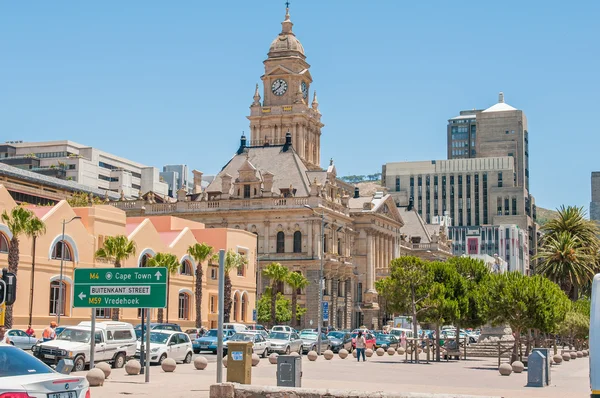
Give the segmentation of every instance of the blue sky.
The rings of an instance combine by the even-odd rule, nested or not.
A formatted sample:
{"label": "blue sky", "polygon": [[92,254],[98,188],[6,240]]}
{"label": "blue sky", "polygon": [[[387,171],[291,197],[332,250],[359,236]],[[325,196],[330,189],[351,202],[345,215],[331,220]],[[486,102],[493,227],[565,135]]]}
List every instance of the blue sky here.
{"label": "blue sky", "polygon": [[[597,117],[600,106],[599,1],[560,2],[556,1],[343,1],[293,0],[290,9],[295,32],[305,48],[323,116],[322,165],[333,157],[340,175],[379,173],[382,164],[391,161],[442,159],[446,158],[446,123],[462,109],[483,108],[494,105],[501,90],[509,104],[526,112],[529,124],[531,190],[540,206],[553,208],[565,203],[588,206],[590,199],[590,171],[600,169],[597,153],[600,142]],[[241,131],[248,131],[247,115],[270,43],[279,33],[285,10],[284,1],[107,1],[89,2],[0,2],[0,140],[30,141],[68,139],[154,166],[183,163],[209,174],[217,172],[238,148]]]}

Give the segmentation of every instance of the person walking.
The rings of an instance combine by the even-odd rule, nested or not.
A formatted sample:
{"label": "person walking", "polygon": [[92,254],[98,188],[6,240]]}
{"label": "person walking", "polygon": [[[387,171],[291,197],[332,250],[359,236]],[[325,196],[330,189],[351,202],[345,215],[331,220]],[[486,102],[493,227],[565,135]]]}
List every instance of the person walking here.
{"label": "person walking", "polygon": [[362,331],[359,331],[356,340],[357,358],[359,363],[362,354],[362,357],[364,363],[366,361],[365,354],[366,344],[366,340],[364,336]]}
{"label": "person walking", "polygon": [[406,349],[406,336],[405,331],[402,331],[400,338],[400,342],[402,347],[405,349]]}
{"label": "person walking", "polygon": [[6,333],[6,329],[4,325],[0,325],[0,344],[11,344],[11,342]]}
{"label": "person walking", "polygon": [[35,336],[35,332],[32,328],[30,324],[25,332],[28,336],[33,337],[37,337]]}
{"label": "person walking", "polygon": [[44,342],[48,341],[53,340],[56,338],[56,334],[55,329],[57,327],[57,323],[55,321],[51,321],[50,325],[44,329],[42,336]]}

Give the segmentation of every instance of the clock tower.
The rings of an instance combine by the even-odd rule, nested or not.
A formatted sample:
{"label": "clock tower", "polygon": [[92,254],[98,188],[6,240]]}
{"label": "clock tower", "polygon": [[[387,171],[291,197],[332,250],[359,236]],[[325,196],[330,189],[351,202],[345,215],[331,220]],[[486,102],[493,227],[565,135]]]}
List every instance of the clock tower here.
{"label": "clock tower", "polygon": [[312,79],[303,46],[292,31],[293,24],[290,19],[289,8],[286,8],[286,13],[281,32],[271,44],[268,54],[268,58],[264,61],[265,73],[261,78],[263,82],[263,92],[264,98],[262,102],[257,83],[253,102],[250,108],[250,145],[254,146],[283,144],[287,133],[290,133],[293,147],[309,169],[320,169],[320,143],[321,129],[324,125],[320,121],[321,115],[318,109],[316,91],[309,106],[309,95]]}

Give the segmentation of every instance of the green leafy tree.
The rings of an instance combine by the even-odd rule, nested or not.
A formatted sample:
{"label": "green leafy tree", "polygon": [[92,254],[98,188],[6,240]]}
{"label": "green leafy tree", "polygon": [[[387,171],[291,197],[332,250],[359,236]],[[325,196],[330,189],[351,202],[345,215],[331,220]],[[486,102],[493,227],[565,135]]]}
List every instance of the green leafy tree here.
{"label": "green leafy tree", "polygon": [[196,243],[188,248],[187,253],[193,258],[196,263],[195,278],[195,304],[196,316],[195,327],[198,328],[202,327],[202,316],[201,312],[202,294],[203,272],[203,263],[209,259],[210,259],[213,254],[213,247],[205,243]]}
{"label": "green leafy tree", "polygon": [[[10,212],[4,211],[0,217],[2,221],[8,228],[12,235],[9,245],[8,252],[8,271],[17,275],[19,263],[19,251],[20,237],[25,236],[34,238],[39,235],[45,233],[45,224],[31,211],[21,206],[15,206]],[[5,311],[5,326],[12,329],[13,323],[13,305],[8,305]]]}
{"label": "green leafy tree", "polygon": [[[153,258],[148,259],[147,266],[150,267],[165,267],[167,270],[167,304],[167,323],[168,321],[169,296],[170,286],[170,276],[176,273],[180,266],[180,264],[177,258],[174,254],[168,253],[157,253]],[[163,323],[164,319],[164,309],[159,307],[157,315],[157,323]]]}
{"label": "green leafy tree", "polygon": [[275,300],[276,307],[275,317],[272,319],[271,306],[271,288],[267,287],[264,293],[258,301],[257,304],[257,321],[263,323],[284,323],[289,322],[292,318],[291,304],[290,300],[284,297],[282,293],[277,293]]}
{"label": "green leafy tree", "polygon": [[[122,262],[130,257],[135,255],[136,251],[136,247],[135,242],[129,241],[127,237],[123,235],[118,235],[116,236],[112,236],[106,237],[102,247],[97,250],[95,254],[95,258],[98,259],[112,262],[115,268],[122,268]],[[112,320],[115,321],[119,321],[120,311],[119,307],[111,310]]]}
{"label": "green leafy tree", "polygon": [[[278,283],[287,281],[289,272],[287,268],[276,262],[272,262],[262,270],[263,275],[269,279],[271,284],[271,291],[279,294],[278,289]],[[276,296],[271,295],[271,316],[269,324],[272,326],[276,323]]]}
{"label": "green leafy tree", "polygon": [[387,302],[390,311],[402,313],[408,313],[412,315],[413,329],[414,335],[417,336],[417,317],[422,313],[428,310],[431,305],[428,301],[432,296],[434,292],[432,288],[433,284],[433,275],[426,262],[417,257],[409,256],[404,256],[394,259],[390,264],[390,275],[376,282],[376,287],[378,292]]}
{"label": "green leafy tree", "polygon": [[292,297],[291,302],[292,314],[291,318],[294,323],[301,317],[297,314],[298,305],[297,298],[297,293],[298,289],[304,289],[309,285],[309,281],[299,272],[289,272],[286,282],[292,289]]}
{"label": "green leafy tree", "polygon": [[231,279],[229,274],[231,270],[236,270],[247,265],[247,261],[246,257],[239,253],[237,253],[230,249],[227,252],[225,256],[225,262],[224,269],[225,273],[224,288],[224,322],[230,322],[230,317],[232,305],[232,284]]}

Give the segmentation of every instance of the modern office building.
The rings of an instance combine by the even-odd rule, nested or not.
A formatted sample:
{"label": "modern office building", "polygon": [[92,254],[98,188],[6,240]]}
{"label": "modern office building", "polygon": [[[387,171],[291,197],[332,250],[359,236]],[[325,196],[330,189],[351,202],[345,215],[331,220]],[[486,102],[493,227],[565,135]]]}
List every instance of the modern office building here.
{"label": "modern office building", "polygon": [[64,140],[65,141],[33,142],[12,141],[0,146],[0,162],[47,175],[48,171],[61,170],[63,174],[53,176],[76,182],[95,189],[121,193],[127,198],[134,198],[139,197],[149,192],[162,196],[168,195],[168,185],[160,180],[159,170],[154,167],[143,165],[136,162],[107,153],[95,148]]}
{"label": "modern office building", "polygon": [[188,193],[192,193],[193,188],[189,179],[189,170],[187,165],[165,165],[162,172],[160,172],[160,176],[164,182],[168,185],[168,195],[171,197],[176,197],[177,191],[183,187],[187,190]]}
{"label": "modern office building", "polygon": [[461,111],[459,115],[448,120],[447,132],[448,152],[448,159],[457,159],[472,158],[476,157],[476,120],[476,115],[482,111],[476,109]]}
{"label": "modern office building", "polygon": [[600,172],[592,172],[591,177],[591,194],[590,211],[589,215],[591,220],[594,220],[600,222]]}

